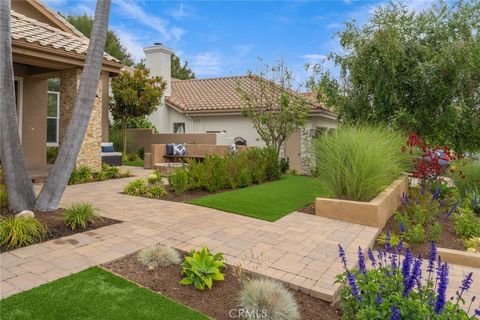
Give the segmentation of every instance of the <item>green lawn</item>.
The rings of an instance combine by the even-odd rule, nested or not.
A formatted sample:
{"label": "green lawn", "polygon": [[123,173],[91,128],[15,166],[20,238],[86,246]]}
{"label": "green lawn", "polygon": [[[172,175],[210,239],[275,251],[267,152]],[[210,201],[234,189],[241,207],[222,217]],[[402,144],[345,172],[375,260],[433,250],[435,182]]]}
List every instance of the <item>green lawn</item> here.
{"label": "green lawn", "polygon": [[160,319],[169,320],[173,319],[184,320],[208,319],[208,317],[149,290],[140,287],[135,284],[99,268],[92,268],[81,272],[52,282],[22,293],[10,297],[0,301],[1,320],[14,319],[57,320],[61,319],[78,320],[90,319],[95,320],[100,319],[104,320]]}
{"label": "green lawn", "polygon": [[325,197],[327,193],[320,180],[316,178],[301,176],[284,176],[280,180],[266,183],[245,188],[216,194],[191,200],[190,203],[248,216],[269,221],[274,221],[313,202],[316,197]]}
{"label": "green lawn", "polygon": [[143,167],[144,165],[144,161],[142,160],[138,160],[136,161],[122,161],[122,165],[131,166],[139,167]]}

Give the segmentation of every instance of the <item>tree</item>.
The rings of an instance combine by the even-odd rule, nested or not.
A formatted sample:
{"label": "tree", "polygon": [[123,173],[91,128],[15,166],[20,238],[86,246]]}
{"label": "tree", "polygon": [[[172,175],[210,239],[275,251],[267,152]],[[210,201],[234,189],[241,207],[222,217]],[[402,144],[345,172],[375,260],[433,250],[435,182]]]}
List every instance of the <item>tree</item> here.
{"label": "tree", "polygon": [[251,119],[256,130],[260,137],[268,147],[273,147],[279,155],[282,146],[286,139],[292,134],[304,126],[306,118],[310,109],[309,106],[303,97],[293,90],[292,79],[291,72],[281,63],[271,68],[265,65],[258,75],[249,74],[252,80],[250,88],[244,88],[239,85],[236,89],[245,105],[242,109],[242,115]]}
{"label": "tree", "polygon": [[67,127],[64,139],[60,146],[58,156],[38,197],[35,208],[42,211],[54,211],[58,209],[61,198],[67,185],[87,129],[91,114],[102,67],[104,50],[106,41],[111,0],[97,0],[94,22],[85,62],[79,87],[75,101],[72,115]]}
{"label": "tree", "polygon": [[195,73],[188,67],[188,63],[186,60],[183,65],[182,65],[179,57],[174,54],[172,54],[171,59],[171,74],[172,78],[184,80],[189,79],[194,79],[195,77]]}
{"label": "tree", "polygon": [[335,107],[343,120],[350,122],[385,122],[392,126],[419,134],[428,144],[439,145],[448,145],[459,151],[480,149],[480,1],[460,1],[450,5],[441,3],[421,12],[410,11],[401,5],[394,3],[379,7],[365,25],[359,26],[353,22],[347,22],[344,30],[339,33],[340,43],[343,49],[342,53],[331,53],[329,57],[340,67],[340,77],[336,79],[327,73],[322,71],[312,86],[321,92],[326,103]]}
{"label": "tree", "polygon": [[[133,60],[130,54],[125,47],[121,44],[120,40],[114,31],[108,29],[105,50],[105,51],[122,62],[122,64],[129,66],[133,66]],[[70,14],[66,16],[67,21],[88,38],[90,38],[92,32],[93,24],[93,19],[89,16],[85,14],[81,15],[76,15]]]}
{"label": "tree", "polygon": [[113,79],[112,84],[113,100],[110,106],[110,111],[115,121],[122,124],[123,146],[123,154],[126,154],[127,145],[126,136],[126,130],[128,121],[133,118],[149,115],[157,109],[166,86],[166,84],[161,77],[150,77],[150,73],[148,69],[140,66],[132,71],[124,71],[117,77]]}
{"label": "tree", "polygon": [[35,193],[26,166],[21,146],[19,133],[18,118],[16,110],[14,86],[14,76],[12,55],[10,15],[11,5],[10,1],[0,1],[0,109],[0,129],[1,159],[8,197],[9,209],[16,211],[20,211],[26,209],[33,209],[35,202]]}

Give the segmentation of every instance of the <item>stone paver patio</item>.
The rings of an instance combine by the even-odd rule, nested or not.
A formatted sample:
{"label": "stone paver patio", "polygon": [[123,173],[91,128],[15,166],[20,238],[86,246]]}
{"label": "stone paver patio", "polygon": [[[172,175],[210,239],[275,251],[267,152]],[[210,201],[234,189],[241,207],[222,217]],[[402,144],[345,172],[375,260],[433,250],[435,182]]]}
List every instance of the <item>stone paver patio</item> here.
{"label": "stone paver patio", "polygon": [[[68,186],[62,201],[63,206],[76,202],[90,202],[102,211],[101,215],[123,221],[121,223],[7,252],[0,254],[0,291],[3,298],[96,265],[120,258],[135,251],[157,243],[169,245],[182,250],[187,250],[205,245],[214,251],[224,252],[228,263],[234,265],[242,264],[246,268],[285,282],[291,287],[327,301],[333,301],[339,287],[333,283],[336,275],[343,270],[338,257],[338,242],[344,247],[350,264],[355,263],[358,246],[365,248],[372,244],[379,230],[376,228],[295,212],[275,222],[269,222],[207,208],[181,203],[127,196],[119,193],[127,182],[136,178],[129,178],[80,185]],[[480,269],[451,265],[450,274],[451,289],[455,292],[455,287],[469,271],[474,271],[474,284],[469,295],[480,295]],[[134,175],[148,175],[150,171],[137,168],[130,168]]]}

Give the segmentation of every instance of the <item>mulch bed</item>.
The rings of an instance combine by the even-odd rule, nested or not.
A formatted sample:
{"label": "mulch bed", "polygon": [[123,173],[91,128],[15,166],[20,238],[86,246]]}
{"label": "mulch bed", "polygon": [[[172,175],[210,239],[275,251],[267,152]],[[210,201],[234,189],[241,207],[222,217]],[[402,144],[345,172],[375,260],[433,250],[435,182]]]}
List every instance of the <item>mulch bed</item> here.
{"label": "mulch bed", "polygon": [[[64,222],[63,212],[66,210],[61,208],[55,212],[46,212],[34,211],[35,218],[46,227],[47,231],[46,237],[43,239],[46,241],[55,239],[79,233],[96,229],[102,227],[118,223],[122,222],[121,221],[104,217],[96,221],[94,225],[90,225],[85,229],[81,229],[73,230],[66,226]],[[14,216],[16,214],[12,212],[2,212],[2,217]],[[7,249],[0,245],[0,252],[3,252],[12,250],[14,249]]]}
{"label": "mulch bed", "polygon": [[[132,254],[119,260],[102,265],[103,267],[112,272],[130,280],[201,312],[215,319],[221,320],[232,319],[229,315],[229,310],[237,308],[236,303],[237,296],[241,289],[241,284],[232,272],[232,267],[227,267],[225,274],[225,281],[215,282],[211,290],[199,291],[192,286],[186,286],[178,283],[182,278],[180,268],[178,265],[160,268],[151,272],[137,261],[136,254]],[[300,313],[303,320],[332,319],[330,320],[341,319],[335,308],[331,306],[326,302],[315,298],[301,292],[292,291],[299,306]]]}
{"label": "mulch bed", "polygon": [[[437,247],[459,250],[462,251],[466,250],[462,240],[455,234],[454,229],[453,222],[449,219],[439,218],[438,222],[440,223],[442,229],[440,234],[440,238],[435,242]],[[422,257],[428,257],[430,249],[431,244],[427,241],[426,243],[422,243],[416,244],[409,243],[409,248],[413,255],[416,256],[422,255]],[[393,231],[397,234],[399,234],[399,228],[397,224],[394,220],[393,215],[388,221],[382,232]],[[375,248],[376,249],[380,248],[376,243]]]}
{"label": "mulch bed", "polygon": [[308,214],[315,215],[315,204],[313,203],[311,203],[309,204],[303,208],[298,210],[298,212],[300,212]]}

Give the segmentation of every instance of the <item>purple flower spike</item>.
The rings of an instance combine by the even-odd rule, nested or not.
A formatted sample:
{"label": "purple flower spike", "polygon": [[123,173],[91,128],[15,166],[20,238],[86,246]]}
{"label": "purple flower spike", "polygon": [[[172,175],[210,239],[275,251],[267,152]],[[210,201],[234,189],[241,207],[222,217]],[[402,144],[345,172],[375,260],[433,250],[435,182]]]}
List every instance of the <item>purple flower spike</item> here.
{"label": "purple flower spike", "polygon": [[446,218],[449,218],[456,210],[459,204],[460,199],[458,199],[451,209],[449,211],[446,216]]}
{"label": "purple flower spike", "polygon": [[343,248],[340,244],[338,244],[339,250],[339,256],[344,266],[345,270],[347,270],[347,268],[346,257],[345,252]]}
{"label": "purple flower spike", "polygon": [[383,300],[381,296],[377,293],[375,300],[375,302],[379,305],[383,303]]}
{"label": "purple flower spike", "polygon": [[361,247],[359,245],[358,250],[358,259],[359,269],[362,274],[366,275],[367,271],[366,269],[365,260]]}
{"label": "purple flower spike", "polygon": [[403,223],[404,222],[400,222],[400,231],[403,233],[407,232],[406,231],[406,229]]}
{"label": "purple flower spike", "polygon": [[411,264],[412,262],[412,257],[411,253],[409,249],[407,249],[406,252],[405,256],[402,263],[402,275],[404,283],[405,286],[405,284],[410,275]]}
{"label": "purple flower spike", "polygon": [[394,306],[392,306],[391,311],[391,315],[389,319],[390,320],[401,320],[400,312],[399,312],[398,308],[397,308]]}
{"label": "purple flower spike", "polygon": [[370,247],[368,250],[368,257],[371,262],[372,267],[375,268],[377,264],[372,250],[371,249]]}
{"label": "purple flower spike", "polygon": [[434,241],[431,241],[431,245],[429,255],[427,271],[428,272],[430,273],[434,271],[434,265],[437,258],[437,249],[435,245]]}
{"label": "purple flower spike", "polygon": [[462,291],[466,291],[469,290],[473,282],[472,275],[473,277],[473,272],[470,272],[465,278],[462,282],[462,284],[460,288]]}
{"label": "purple flower spike", "polygon": [[389,252],[391,251],[391,236],[390,231],[387,231],[385,242],[385,249],[388,253]]}
{"label": "purple flower spike", "polygon": [[405,282],[404,287],[404,291],[403,293],[405,297],[411,292],[414,286],[421,276],[421,270],[422,260],[420,256],[419,258],[415,260],[414,265],[412,269],[412,271],[407,281]]}
{"label": "purple flower spike", "polygon": [[432,198],[432,202],[438,199],[440,195],[441,191],[440,193],[440,189],[441,188],[437,187],[434,192]]}
{"label": "purple flower spike", "polygon": [[360,303],[362,300],[360,294],[359,289],[357,285],[354,277],[351,273],[347,271],[347,273],[348,283],[352,291],[352,293],[356,298]]}
{"label": "purple flower spike", "polygon": [[445,306],[446,302],[446,292],[448,285],[448,266],[446,262],[445,264],[441,265],[439,269],[439,284],[437,290],[437,299],[435,305],[434,310],[437,315],[441,313],[443,310]]}

